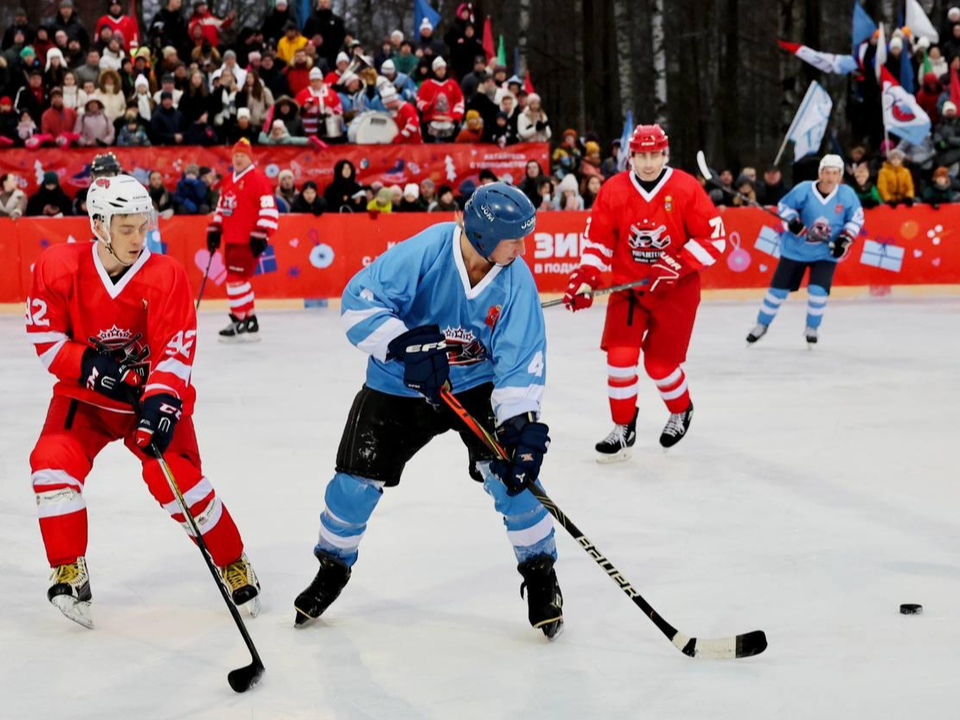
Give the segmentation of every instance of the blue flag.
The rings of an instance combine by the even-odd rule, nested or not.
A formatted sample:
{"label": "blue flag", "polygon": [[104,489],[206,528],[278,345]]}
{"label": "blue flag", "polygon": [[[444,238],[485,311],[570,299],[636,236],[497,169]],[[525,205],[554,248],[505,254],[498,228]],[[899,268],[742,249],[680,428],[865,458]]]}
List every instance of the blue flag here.
{"label": "blue flag", "polygon": [[424,19],[428,20],[436,31],[440,18],[440,14],[430,6],[427,0],[416,0],[415,5],[415,15],[414,22],[416,39],[420,39],[420,27]]}
{"label": "blue flag", "polygon": [[861,6],[859,0],[855,0],[853,15],[852,32],[853,50],[855,54],[861,43],[869,39],[877,29],[877,25]]}
{"label": "blue flag", "polygon": [[628,110],[620,140],[620,147],[617,160],[617,165],[619,172],[627,169],[629,163],[630,153],[629,147],[630,141],[634,128],[634,123],[632,114],[632,110]]}
{"label": "blue flag", "polygon": [[913,68],[908,53],[905,48],[901,53],[901,61],[900,84],[907,93],[915,94],[915,80]]}

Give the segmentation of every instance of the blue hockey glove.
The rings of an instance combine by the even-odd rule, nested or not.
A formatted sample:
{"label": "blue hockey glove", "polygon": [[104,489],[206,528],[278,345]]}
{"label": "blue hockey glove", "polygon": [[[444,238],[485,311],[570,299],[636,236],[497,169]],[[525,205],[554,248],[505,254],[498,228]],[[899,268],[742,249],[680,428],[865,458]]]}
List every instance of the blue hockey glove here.
{"label": "blue hockey glove", "polygon": [[513,496],[522,492],[538,478],[544,456],[549,446],[548,425],[533,421],[532,415],[524,414],[507,420],[497,430],[498,438],[507,455],[508,460],[496,460],[490,463],[490,470],[503,482],[509,495]]}
{"label": "blue hockey glove", "polygon": [[422,395],[432,404],[438,407],[441,403],[440,392],[449,377],[449,367],[445,337],[437,324],[413,328],[402,334],[389,343],[387,359],[397,359],[404,364],[404,384]]}

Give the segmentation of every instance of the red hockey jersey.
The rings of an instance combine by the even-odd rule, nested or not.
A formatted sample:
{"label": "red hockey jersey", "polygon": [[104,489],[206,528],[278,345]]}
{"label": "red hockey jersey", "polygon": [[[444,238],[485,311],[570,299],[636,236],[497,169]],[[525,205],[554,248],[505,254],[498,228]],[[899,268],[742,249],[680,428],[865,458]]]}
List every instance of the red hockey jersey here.
{"label": "red hockey jersey", "polygon": [[416,109],[410,102],[402,102],[395,114],[391,113],[398,128],[398,133],[393,139],[393,144],[419,144],[423,142],[420,124],[420,119]]}
{"label": "red hockey jersey", "polygon": [[248,244],[252,235],[268,238],[277,230],[279,214],[274,197],[272,186],[264,175],[251,164],[247,169],[239,174],[234,173],[224,178],[218,203],[212,221],[212,225],[222,230],[224,243]]}
{"label": "red hockey jersey", "polygon": [[55,245],[44,251],[35,265],[31,290],[26,302],[26,327],[28,340],[34,345],[42,363],[59,381],[54,388],[54,393],[117,412],[134,413],[133,408],[80,385],[82,355],[95,339],[128,358],[137,353],[148,367],[144,396],[169,392],[182,400],[184,413],[192,414],[196,393],[190,381],[196,341],[196,318],[192,294],[184,267],[171,258],[152,254],[146,247],[138,259],[115,284],[97,255],[96,242]]}
{"label": "red hockey jersey", "polygon": [[418,91],[417,104],[417,109],[422,113],[424,122],[428,123],[435,120],[460,122],[464,115],[464,99],[461,89],[454,79],[448,79],[442,82],[431,78],[423,82]]}
{"label": "red hockey jersey", "polygon": [[587,220],[581,264],[594,266],[602,272],[613,270],[613,285],[630,282],[650,276],[652,265],[665,253],[680,262],[682,276],[714,264],[726,249],[726,234],[722,218],[704,190],[694,177],[682,171],[668,167],[658,184],[649,193],[642,187],[638,178],[632,170],[619,173],[602,185]]}
{"label": "red hockey jersey", "polygon": [[107,14],[100,17],[95,28],[95,35],[98,39],[103,27],[110,27],[114,33],[120,33],[123,38],[122,48],[129,49],[131,42],[139,46],[139,34],[137,22],[132,16],[125,15],[115,18]]}

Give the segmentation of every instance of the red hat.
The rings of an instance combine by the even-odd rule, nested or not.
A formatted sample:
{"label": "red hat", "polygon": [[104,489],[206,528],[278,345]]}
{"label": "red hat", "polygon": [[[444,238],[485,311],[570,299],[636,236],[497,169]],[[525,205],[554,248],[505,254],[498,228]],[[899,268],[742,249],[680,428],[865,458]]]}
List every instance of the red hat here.
{"label": "red hat", "polygon": [[0,105],[11,105],[13,104],[11,98],[8,96],[2,96],[4,97],[0,97]]}
{"label": "red hat", "polygon": [[254,158],[251,144],[247,138],[242,138],[232,147],[232,154],[246,154],[252,161]]}
{"label": "red hat", "polygon": [[668,150],[669,146],[668,141],[668,137],[658,123],[653,125],[641,125],[635,128],[630,140],[630,152],[655,152]]}

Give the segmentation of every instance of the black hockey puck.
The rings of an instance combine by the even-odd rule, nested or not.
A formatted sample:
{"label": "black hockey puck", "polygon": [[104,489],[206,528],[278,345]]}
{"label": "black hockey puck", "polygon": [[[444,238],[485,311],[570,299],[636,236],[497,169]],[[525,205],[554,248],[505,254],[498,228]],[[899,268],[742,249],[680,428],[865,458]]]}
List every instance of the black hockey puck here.
{"label": "black hockey puck", "polygon": [[905,615],[918,614],[922,613],[922,605],[918,604],[910,603],[900,604],[900,613]]}

